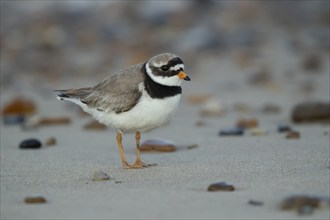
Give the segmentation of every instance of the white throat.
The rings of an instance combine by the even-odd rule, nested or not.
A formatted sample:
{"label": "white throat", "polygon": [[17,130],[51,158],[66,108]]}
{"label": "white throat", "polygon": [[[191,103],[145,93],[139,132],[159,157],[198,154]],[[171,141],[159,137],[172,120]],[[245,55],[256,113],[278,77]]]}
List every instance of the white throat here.
{"label": "white throat", "polygon": [[146,71],[148,75],[153,81],[158,83],[162,85],[171,86],[180,86],[182,82],[182,80],[176,75],[170,77],[158,76],[154,75],[151,70],[148,63],[145,64]]}

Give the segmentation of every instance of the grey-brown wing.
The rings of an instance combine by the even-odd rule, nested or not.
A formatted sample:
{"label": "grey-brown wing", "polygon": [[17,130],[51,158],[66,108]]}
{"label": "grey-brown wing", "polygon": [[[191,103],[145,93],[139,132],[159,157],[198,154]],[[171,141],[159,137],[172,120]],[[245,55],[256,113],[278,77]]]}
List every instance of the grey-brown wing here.
{"label": "grey-brown wing", "polygon": [[119,113],[127,111],[134,107],[140,98],[142,94],[139,90],[139,85],[143,80],[143,75],[141,71],[141,65],[135,65],[119,72],[111,75],[100,83],[93,87],[89,95],[81,99],[81,101],[91,108],[95,108],[101,111],[106,112],[113,111]]}

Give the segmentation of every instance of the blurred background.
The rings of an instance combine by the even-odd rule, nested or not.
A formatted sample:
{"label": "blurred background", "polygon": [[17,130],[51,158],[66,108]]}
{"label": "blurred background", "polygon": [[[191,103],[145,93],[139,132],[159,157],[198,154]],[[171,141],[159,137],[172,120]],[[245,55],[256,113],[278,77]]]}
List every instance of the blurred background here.
{"label": "blurred background", "polygon": [[[1,62],[1,93],[25,93],[24,88],[45,91],[50,91],[59,88],[93,85],[104,78],[111,72],[132,64],[143,62],[152,56],[164,52],[177,53],[186,63],[186,71],[191,77],[194,83],[205,83],[198,87],[194,88],[201,91],[211,88],[239,88],[241,82],[254,86],[281,89],[276,79],[291,86],[298,82],[298,94],[307,93],[318,87],[318,83],[327,83],[329,66],[329,27],[330,23],[329,4],[328,0],[300,1],[293,0],[273,1],[224,1],[202,0],[180,1],[81,1],[77,0],[67,1],[1,1],[1,30],[0,34]],[[322,95],[326,94],[329,90],[327,86],[323,86]],[[321,73],[320,81],[316,79]],[[85,78],[87,82],[81,83]]]}

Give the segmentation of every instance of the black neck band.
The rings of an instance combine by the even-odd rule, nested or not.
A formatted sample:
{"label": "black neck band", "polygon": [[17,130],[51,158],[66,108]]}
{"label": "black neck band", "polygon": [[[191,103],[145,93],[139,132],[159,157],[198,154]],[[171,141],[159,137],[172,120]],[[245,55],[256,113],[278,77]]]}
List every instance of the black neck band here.
{"label": "black neck band", "polygon": [[171,97],[182,93],[182,90],[180,86],[170,86],[162,85],[156,82],[154,82],[148,74],[146,70],[146,64],[148,63],[145,63],[142,68],[143,68],[142,71],[144,74],[144,81],[145,89],[150,96],[150,97],[154,98],[161,99],[168,97]]}

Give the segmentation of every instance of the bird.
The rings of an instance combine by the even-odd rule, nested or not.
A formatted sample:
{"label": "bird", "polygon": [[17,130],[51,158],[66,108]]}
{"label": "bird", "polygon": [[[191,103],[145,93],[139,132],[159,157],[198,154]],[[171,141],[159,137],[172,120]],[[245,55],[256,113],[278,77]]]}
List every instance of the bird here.
{"label": "bird", "polygon": [[[120,154],[123,168],[128,169],[135,169],[144,168],[157,165],[156,163],[149,164],[142,162],[140,155],[140,143],[141,133],[146,132],[164,125],[168,123],[178,107],[182,92],[181,85],[183,81],[191,81],[190,77],[184,72],[184,64],[182,60],[178,55],[171,53],[163,53],[152,57],[147,61],[127,67],[111,74],[102,81],[94,86],[74,89],[59,90],[55,90],[58,99],[72,102],[80,106],[82,110],[88,113],[99,122],[116,130],[116,140]],[[122,143],[122,136],[126,133],[135,133],[136,147],[136,158],[134,164],[129,164],[126,160]]]}

